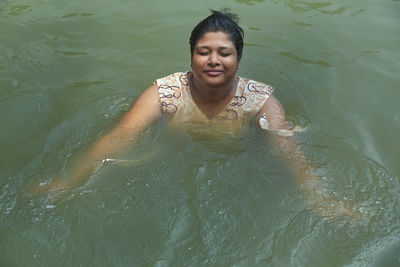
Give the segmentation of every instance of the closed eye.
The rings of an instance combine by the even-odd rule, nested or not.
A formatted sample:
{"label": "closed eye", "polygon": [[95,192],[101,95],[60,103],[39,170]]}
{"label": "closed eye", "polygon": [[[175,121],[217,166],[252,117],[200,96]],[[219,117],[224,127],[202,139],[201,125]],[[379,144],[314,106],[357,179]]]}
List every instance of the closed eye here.
{"label": "closed eye", "polygon": [[220,53],[220,55],[224,57],[227,57],[233,54],[230,53]]}

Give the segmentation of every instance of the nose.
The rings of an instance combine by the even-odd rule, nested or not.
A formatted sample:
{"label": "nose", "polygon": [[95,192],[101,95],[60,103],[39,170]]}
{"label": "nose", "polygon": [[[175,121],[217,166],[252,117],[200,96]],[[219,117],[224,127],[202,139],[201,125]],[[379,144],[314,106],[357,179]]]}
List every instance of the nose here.
{"label": "nose", "polygon": [[220,64],[219,59],[218,53],[212,52],[214,53],[210,53],[209,60],[208,64],[211,66],[216,66]]}

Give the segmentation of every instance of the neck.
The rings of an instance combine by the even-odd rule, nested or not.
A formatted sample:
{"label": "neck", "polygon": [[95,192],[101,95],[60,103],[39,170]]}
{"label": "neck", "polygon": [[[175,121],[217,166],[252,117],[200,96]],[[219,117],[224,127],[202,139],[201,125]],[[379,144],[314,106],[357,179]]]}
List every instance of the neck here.
{"label": "neck", "polygon": [[193,74],[190,74],[189,80],[190,86],[190,90],[193,97],[202,102],[213,103],[219,103],[223,102],[231,97],[235,92],[237,78],[233,79],[228,83],[217,87],[213,87],[201,84],[202,83],[194,78]]}

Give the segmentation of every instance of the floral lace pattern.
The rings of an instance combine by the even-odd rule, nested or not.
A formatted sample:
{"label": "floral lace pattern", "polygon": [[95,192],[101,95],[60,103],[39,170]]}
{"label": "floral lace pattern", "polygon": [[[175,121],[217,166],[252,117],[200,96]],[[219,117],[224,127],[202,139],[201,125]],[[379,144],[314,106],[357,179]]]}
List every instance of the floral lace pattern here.
{"label": "floral lace pattern", "polygon": [[232,121],[243,122],[246,118],[253,117],[261,108],[275,89],[268,85],[255,81],[239,77],[235,94],[230,102],[223,111],[213,118],[209,119],[202,113],[193,100],[190,92],[188,78],[188,72],[179,72],[156,80],[156,83],[158,87],[159,97],[163,112],[171,115],[173,120],[198,122],[201,121],[211,123],[214,121]]}

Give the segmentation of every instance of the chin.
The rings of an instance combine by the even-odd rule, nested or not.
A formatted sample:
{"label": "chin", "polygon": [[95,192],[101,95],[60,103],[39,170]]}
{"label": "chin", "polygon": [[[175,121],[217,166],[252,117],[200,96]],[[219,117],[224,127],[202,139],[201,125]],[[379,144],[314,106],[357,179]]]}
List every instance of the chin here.
{"label": "chin", "polygon": [[204,75],[203,77],[203,81],[208,84],[213,85],[221,85],[227,82],[227,80],[225,76],[224,75],[213,77],[207,76],[209,75]]}
{"label": "chin", "polygon": [[212,87],[216,87],[224,85],[227,82],[224,80],[210,80],[212,81],[208,80],[205,80],[205,82],[208,86]]}

